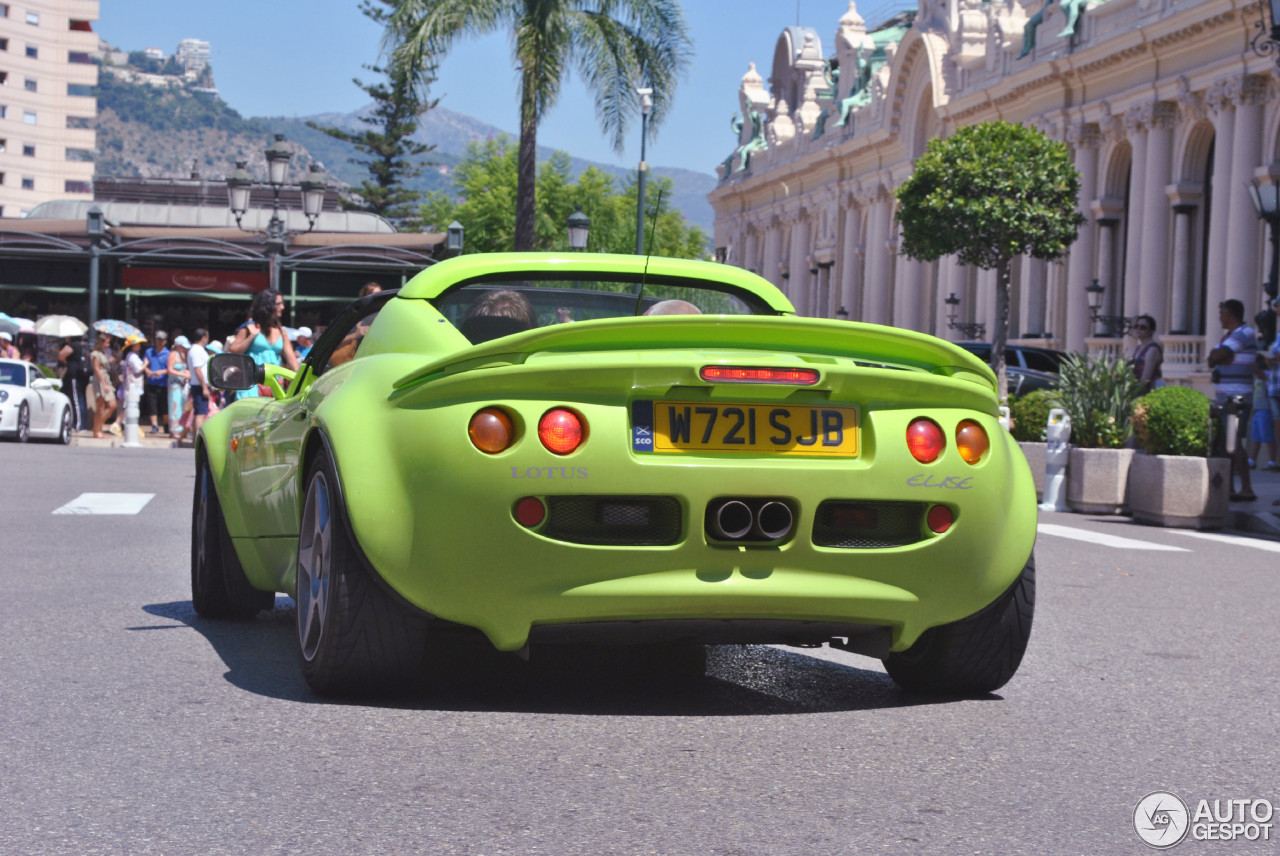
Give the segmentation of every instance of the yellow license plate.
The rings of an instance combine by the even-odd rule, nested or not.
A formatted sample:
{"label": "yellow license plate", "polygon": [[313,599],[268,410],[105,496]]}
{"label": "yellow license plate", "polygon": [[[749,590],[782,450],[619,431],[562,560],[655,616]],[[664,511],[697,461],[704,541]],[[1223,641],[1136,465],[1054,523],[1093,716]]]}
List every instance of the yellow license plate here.
{"label": "yellow license plate", "polygon": [[652,401],[633,404],[633,435],[636,451],[664,452],[709,451],[852,457],[858,454],[858,409],[845,407],[735,404]]}

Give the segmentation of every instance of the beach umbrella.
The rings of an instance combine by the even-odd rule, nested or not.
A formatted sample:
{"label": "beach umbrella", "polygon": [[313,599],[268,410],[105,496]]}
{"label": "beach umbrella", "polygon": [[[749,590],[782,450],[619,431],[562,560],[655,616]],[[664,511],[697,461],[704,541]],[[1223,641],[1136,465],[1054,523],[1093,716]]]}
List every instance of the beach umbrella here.
{"label": "beach umbrella", "polygon": [[131,336],[143,336],[141,330],[123,321],[111,319],[104,319],[95,322],[94,327],[95,330],[106,333],[117,338],[126,339]]}
{"label": "beach umbrella", "polygon": [[37,335],[64,338],[81,337],[88,329],[86,324],[73,316],[63,315],[49,315],[39,319],[34,328]]}
{"label": "beach umbrella", "polygon": [[12,335],[17,335],[20,329],[20,325],[6,315],[4,318],[0,318],[0,332]]}

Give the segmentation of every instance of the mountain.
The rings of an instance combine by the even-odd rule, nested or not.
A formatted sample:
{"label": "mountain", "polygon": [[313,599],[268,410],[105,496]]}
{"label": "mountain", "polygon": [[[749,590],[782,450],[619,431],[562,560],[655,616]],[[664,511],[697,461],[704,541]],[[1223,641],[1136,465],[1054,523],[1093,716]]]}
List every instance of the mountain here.
{"label": "mountain", "polygon": [[[294,159],[295,178],[311,161],[320,161],[333,178],[350,186],[358,185],[368,174],[350,160],[360,154],[352,146],[307,126],[308,120],[324,126],[358,129],[368,127],[360,121],[373,107],[351,113],[325,113],[307,117],[243,117],[211,92],[211,76],[197,89],[176,76],[169,87],[142,82],[124,69],[103,65],[98,88],[98,144],[96,171],[99,176],[184,177],[193,173],[221,179],[242,158],[261,171],[264,150],[274,133],[281,133],[304,150]],[[452,190],[452,171],[465,153],[467,142],[484,140],[507,132],[446,108],[437,107],[428,112],[415,138],[437,147],[427,157],[433,164],[409,184],[414,190]],[[652,173],[672,178],[675,190],[670,204],[710,235],[714,213],[706,197],[717,181],[711,174],[653,166]],[[574,177],[590,165],[617,177],[620,185],[634,170],[570,158]],[[539,147],[539,160],[549,159],[553,150]]]}
{"label": "mountain", "polygon": [[[427,113],[414,138],[418,141],[437,146],[429,157],[440,165],[436,172],[445,179],[441,187],[424,175],[419,180],[426,189],[445,189],[449,187],[449,169],[461,159],[469,142],[490,139],[504,134],[516,140],[515,134],[446,108],[436,107]],[[301,142],[324,163],[327,171],[352,184],[358,184],[362,176],[360,169],[346,160],[352,155],[337,152],[346,168],[342,169],[336,159],[318,154],[322,148],[318,140],[313,148],[310,136],[302,134],[303,127],[312,135],[318,135],[349,151],[351,147],[306,127],[309,120],[322,126],[358,130],[369,127],[359,120],[373,111],[370,106],[352,113],[324,113],[298,119],[275,118],[254,120],[278,126],[291,139]],[[670,177],[675,184],[671,205],[710,235],[714,216],[713,210],[706,197],[717,184],[714,176],[685,169],[651,166],[652,174]],[[619,184],[635,174],[635,169],[589,161],[570,155],[570,174],[575,177],[591,165],[615,177]],[[538,160],[548,160],[555,150],[538,146]]]}

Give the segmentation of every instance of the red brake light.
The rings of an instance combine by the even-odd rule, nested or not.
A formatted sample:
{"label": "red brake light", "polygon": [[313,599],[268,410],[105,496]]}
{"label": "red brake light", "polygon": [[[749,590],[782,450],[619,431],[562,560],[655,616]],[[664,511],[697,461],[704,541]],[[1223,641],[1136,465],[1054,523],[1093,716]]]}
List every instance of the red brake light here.
{"label": "red brake light", "polygon": [[712,382],[731,382],[785,384],[802,386],[815,385],[820,377],[818,370],[799,368],[771,368],[720,366],[704,366],[700,371],[701,380]]}
{"label": "red brake light", "polygon": [[909,451],[916,460],[922,463],[931,463],[940,456],[945,447],[945,439],[941,428],[931,420],[926,418],[917,418],[909,424],[906,434],[906,439]]}
{"label": "red brake light", "polygon": [[550,451],[559,455],[569,454],[579,447],[585,438],[585,422],[576,412],[562,408],[556,408],[543,415],[538,426],[538,436],[544,446]]}

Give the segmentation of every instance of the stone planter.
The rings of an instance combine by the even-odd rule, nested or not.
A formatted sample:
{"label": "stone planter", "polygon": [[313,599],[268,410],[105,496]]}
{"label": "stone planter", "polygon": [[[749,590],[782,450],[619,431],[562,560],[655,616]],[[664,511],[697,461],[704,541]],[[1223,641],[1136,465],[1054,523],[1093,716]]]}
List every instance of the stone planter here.
{"label": "stone planter", "polygon": [[1067,502],[1073,511],[1085,513],[1106,514],[1124,514],[1130,464],[1134,456],[1134,449],[1093,449],[1071,448],[1067,477]]}
{"label": "stone planter", "polygon": [[1231,484],[1229,459],[1179,456],[1136,454],[1131,464],[1129,478],[1131,514],[1135,520],[1162,526],[1201,529],[1222,528],[1227,511]]}
{"label": "stone planter", "polygon": [[1047,442],[1039,442],[1019,441],[1018,443],[1030,467],[1033,477],[1038,501],[1043,500],[1045,483]]}

